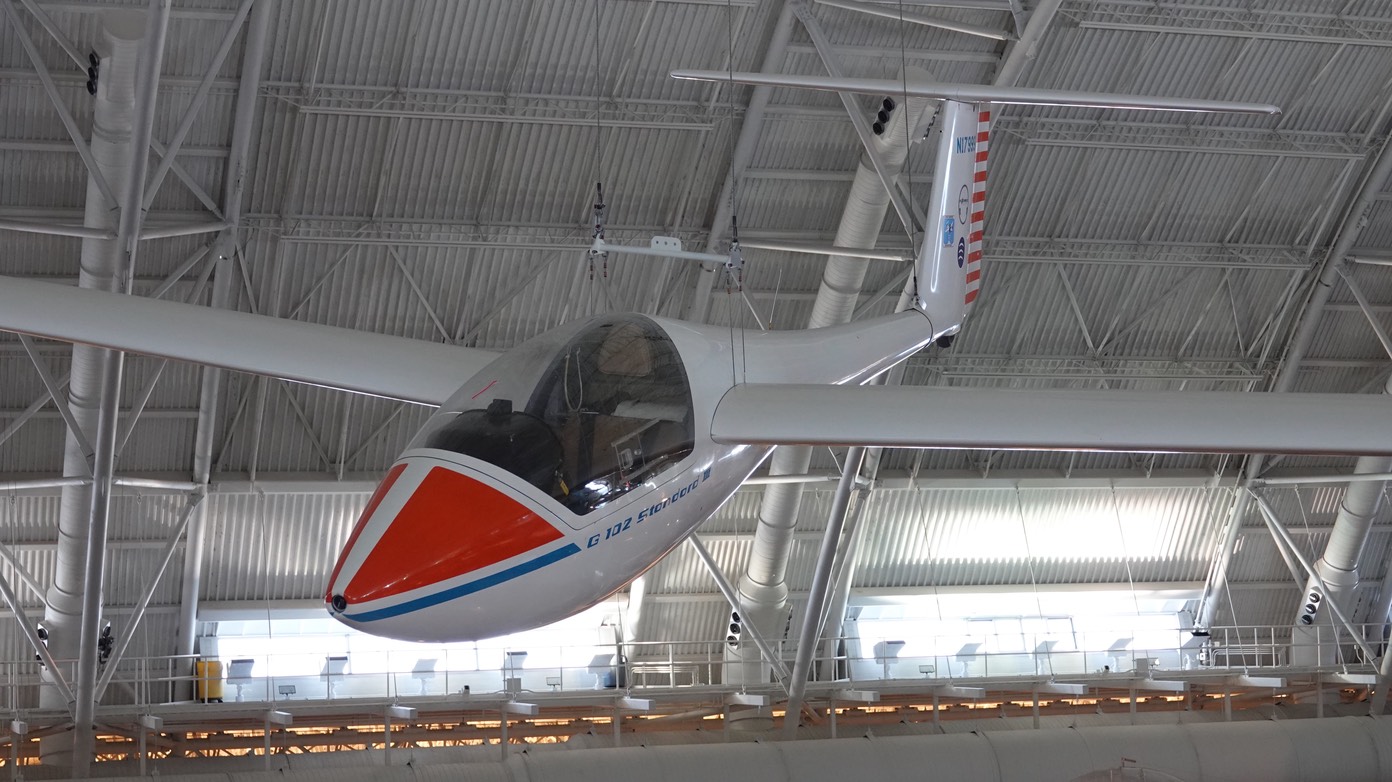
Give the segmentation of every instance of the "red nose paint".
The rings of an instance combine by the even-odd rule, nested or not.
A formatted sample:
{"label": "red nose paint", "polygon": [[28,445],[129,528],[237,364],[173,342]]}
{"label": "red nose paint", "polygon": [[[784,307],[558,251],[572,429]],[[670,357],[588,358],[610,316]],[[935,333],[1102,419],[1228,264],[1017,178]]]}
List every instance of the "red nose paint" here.
{"label": "red nose paint", "polygon": [[562,533],[535,512],[500,491],[474,479],[441,467],[433,467],[415,490],[370,553],[342,593],[350,605],[401,594],[494,565],[561,538]]}
{"label": "red nose paint", "polygon": [[393,466],[374,492],[354,527],[347,542],[342,551],[332,572],[325,597],[325,602],[330,602],[332,598],[332,591],[347,557],[368,521],[406,467],[405,463]]}

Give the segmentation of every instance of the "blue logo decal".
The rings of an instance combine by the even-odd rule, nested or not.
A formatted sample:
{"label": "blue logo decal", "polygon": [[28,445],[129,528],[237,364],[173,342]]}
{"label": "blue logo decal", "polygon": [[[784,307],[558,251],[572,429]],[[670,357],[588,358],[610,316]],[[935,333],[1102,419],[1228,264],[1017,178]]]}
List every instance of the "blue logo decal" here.
{"label": "blue logo decal", "polygon": [[966,241],[964,237],[958,242],[957,247],[956,258],[959,269],[964,267],[966,256]]}
{"label": "blue logo decal", "polygon": [[942,238],[942,242],[943,246],[950,246],[954,244],[955,240],[955,218],[948,216],[943,217]]}

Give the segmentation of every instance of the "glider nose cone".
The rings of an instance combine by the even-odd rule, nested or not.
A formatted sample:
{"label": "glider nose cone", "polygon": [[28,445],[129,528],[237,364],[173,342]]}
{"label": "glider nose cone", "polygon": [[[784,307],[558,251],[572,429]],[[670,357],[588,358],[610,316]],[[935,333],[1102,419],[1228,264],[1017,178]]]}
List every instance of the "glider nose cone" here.
{"label": "glider nose cone", "polygon": [[[372,631],[395,632],[388,628],[407,622],[419,629],[427,619],[435,621],[453,612],[439,605],[484,590],[493,572],[540,547],[545,547],[563,537],[559,530],[521,502],[486,482],[432,459],[406,459],[393,468],[371,498],[340,557],[325,597],[330,613],[346,623],[362,627],[380,620],[396,620],[372,626]],[[413,635],[424,635],[425,629],[408,631]]]}

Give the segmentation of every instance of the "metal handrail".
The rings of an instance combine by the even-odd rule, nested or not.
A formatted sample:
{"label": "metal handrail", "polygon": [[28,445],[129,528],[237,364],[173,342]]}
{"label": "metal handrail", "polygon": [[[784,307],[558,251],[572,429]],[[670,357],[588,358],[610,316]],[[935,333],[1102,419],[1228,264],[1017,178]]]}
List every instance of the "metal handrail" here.
{"label": "metal handrail", "polygon": [[[323,671],[323,653],[271,654],[255,661],[261,672],[238,680],[221,674],[216,680],[224,699],[271,702],[367,697],[404,698],[465,692],[521,695],[526,692],[659,689],[721,685],[725,680],[727,640],[697,640],[674,642],[641,642],[625,645],[621,661],[614,645],[581,645],[532,649],[527,662],[512,664],[521,650],[481,645],[462,651],[440,649],[365,653],[353,659],[344,674]],[[921,637],[907,645],[887,637],[845,637],[833,648],[847,648],[860,653],[814,657],[818,670],[833,662],[838,681],[856,684],[899,679],[927,679],[948,683],[990,677],[1047,679],[1122,674],[1135,678],[1161,678],[1211,670],[1246,673],[1285,666],[1290,658],[1291,626],[1214,626],[1207,638],[1176,632],[1172,644],[1095,644],[1072,633],[991,633]],[[167,703],[187,696],[199,679],[188,656],[129,657],[119,663],[111,679],[137,706]],[[1361,658],[1341,628],[1317,626],[1314,645],[1319,651],[1331,646],[1337,650],[1334,660],[1317,659],[1317,669],[1345,672],[1375,663]],[[43,681],[39,662],[25,661],[0,662],[0,678],[8,687],[7,707],[13,711],[23,699],[16,691],[25,686],[53,686]],[[1385,647],[1382,624],[1368,624],[1354,627],[1378,653]],[[774,643],[771,651],[786,663],[796,652],[791,643]],[[1333,633],[1340,643],[1329,645],[1325,633]]]}

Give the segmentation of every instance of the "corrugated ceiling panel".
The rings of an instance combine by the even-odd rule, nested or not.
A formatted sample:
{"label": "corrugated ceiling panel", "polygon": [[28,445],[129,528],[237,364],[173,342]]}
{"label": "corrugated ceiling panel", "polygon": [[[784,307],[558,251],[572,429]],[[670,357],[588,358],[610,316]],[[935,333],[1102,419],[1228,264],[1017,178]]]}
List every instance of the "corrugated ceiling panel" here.
{"label": "corrugated ceiling panel", "polygon": [[[642,622],[643,641],[656,643],[705,639],[716,641],[723,637],[720,633],[726,627],[729,607],[722,601],[700,600],[684,602],[655,602],[645,607]],[[668,649],[661,647],[647,649],[641,648],[633,655],[634,659],[642,659],[645,653],[662,660],[667,657]],[[690,654],[704,656],[707,647],[691,647],[685,650]],[[712,646],[709,651],[718,661],[720,653]]]}
{"label": "corrugated ceiling panel", "polygon": [[[714,593],[717,588],[708,571],[698,556],[686,545],[681,545],[646,575],[645,589],[649,595],[667,595],[694,592]],[[732,583],[736,583],[744,571],[749,550],[750,538],[721,537],[704,540],[706,547],[721,570]]]}
{"label": "corrugated ceiling panel", "polygon": [[864,587],[1095,582],[1202,580],[1227,500],[1226,493],[1195,490],[1057,490],[992,490],[881,491],[872,510],[856,584]]}
{"label": "corrugated ceiling panel", "polygon": [[64,152],[35,152],[0,151],[0,164],[7,173],[0,188],[0,195],[6,206],[30,207],[34,206],[79,207],[85,203],[86,169],[77,155]]}
{"label": "corrugated ceiling panel", "polygon": [[300,192],[300,198],[288,205],[301,214],[335,216],[372,214],[381,167],[381,150],[387,139],[391,121],[383,118],[325,115],[309,115],[302,120],[304,127],[296,152],[302,159],[297,162],[298,181],[288,184]]}
{"label": "corrugated ceiling panel", "polygon": [[205,554],[202,594],[204,601],[320,598],[339,549],[366,501],[367,493],[354,494],[267,495],[251,494],[215,495],[211,498],[209,544]]}
{"label": "corrugated ceiling panel", "polygon": [[[0,95],[0,103],[10,124],[7,128],[7,135],[11,138],[33,140],[68,141],[69,137],[58,115],[41,84],[37,80],[31,83],[11,83]],[[64,82],[59,87],[59,92],[76,116],[83,108],[76,104],[79,95],[86,95],[85,90],[81,84]],[[84,120],[90,123],[90,110]],[[26,59],[25,67],[29,67]]]}
{"label": "corrugated ceiling panel", "polygon": [[[285,101],[262,98],[258,104],[249,156],[256,163],[248,170],[245,185],[245,209],[252,214],[277,214],[289,206],[285,202],[289,179],[297,162],[297,135],[307,118],[297,112],[295,108]],[[295,7],[308,6],[310,3],[288,5]]]}
{"label": "corrugated ceiling panel", "polygon": [[[57,492],[46,494],[18,493],[0,498],[0,543],[12,545],[27,542],[46,542],[54,539],[59,502]],[[27,566],[34,563],[32,549],[20,548],[20,558]]]}
{"label": "corrugated ceiling panel", "polygon": [[[14,473],[59,473],[62,468],[62,443],[66,435],[66,426],[60,418],[45,417],[30,420],[0,446],[0,469]],[[6,421],[7,427],[11,421]]]}
{"label": "corrugated ceiling panel", "polygon": [[853,172],[863,153],[853,128],[845,114],[809,117],[778,112],[777,107],[771,107],[763,124],[763,143],[759,144],[750,163],[750,168],[807,171]]}

